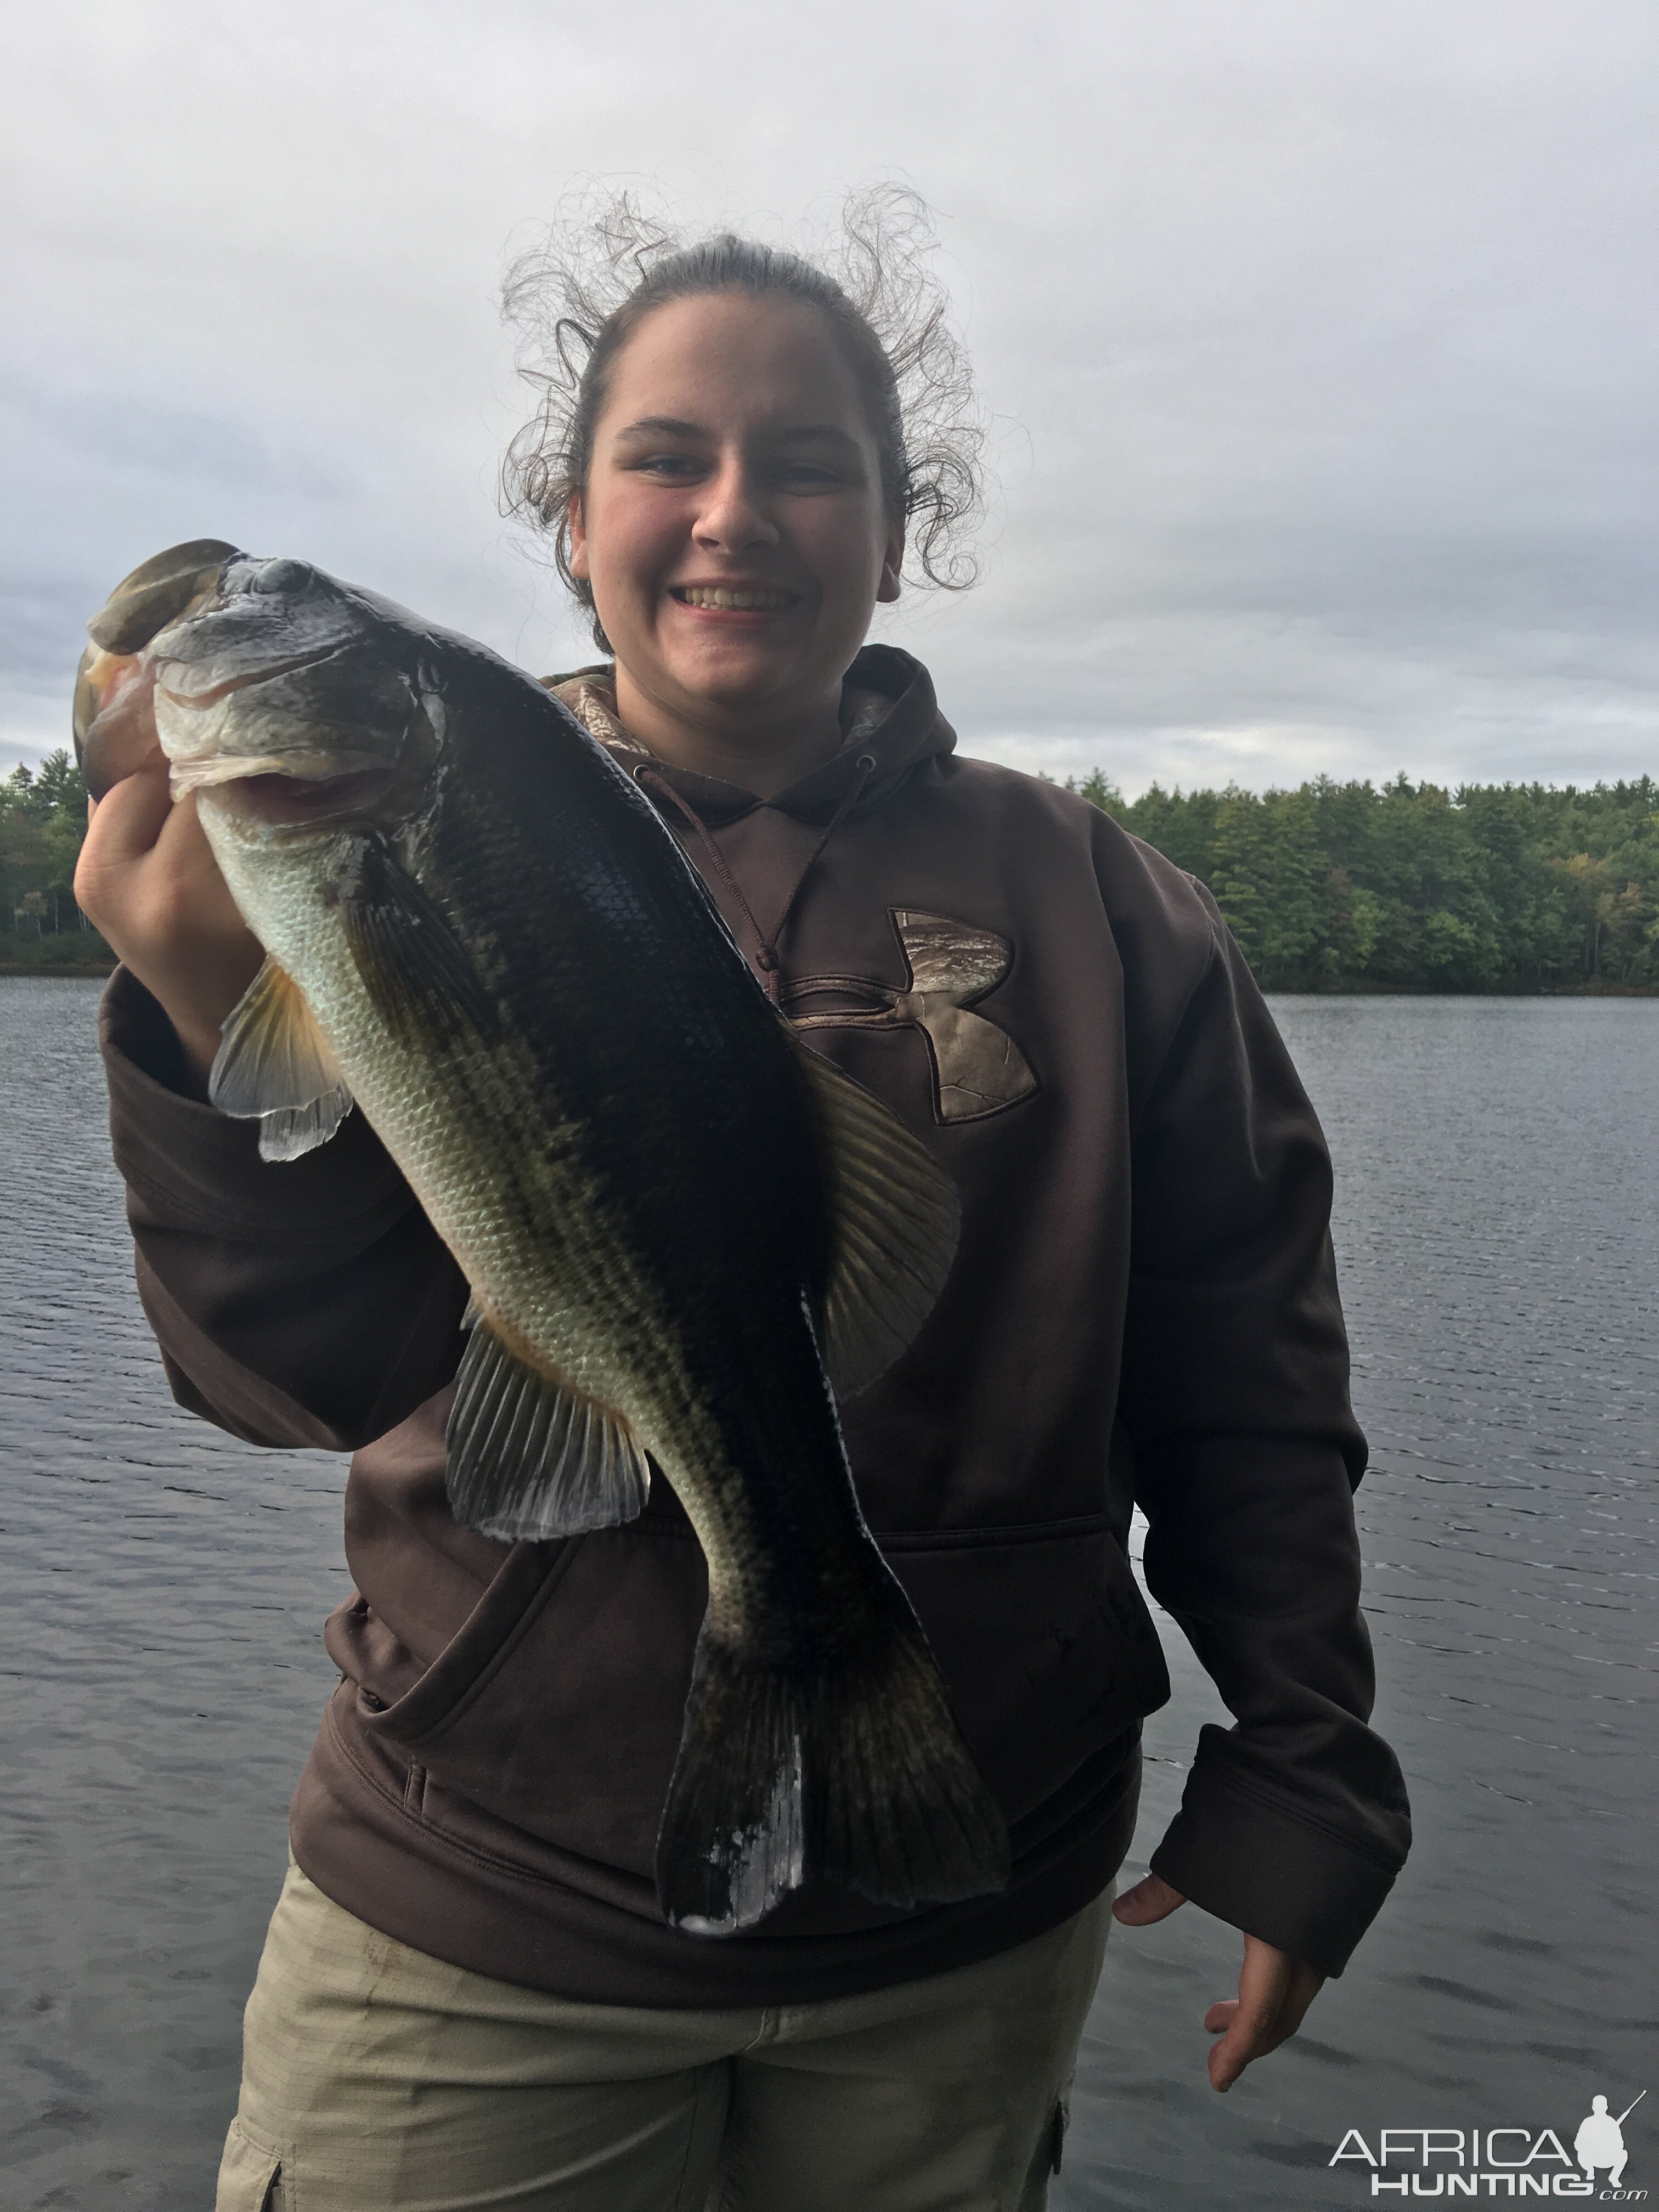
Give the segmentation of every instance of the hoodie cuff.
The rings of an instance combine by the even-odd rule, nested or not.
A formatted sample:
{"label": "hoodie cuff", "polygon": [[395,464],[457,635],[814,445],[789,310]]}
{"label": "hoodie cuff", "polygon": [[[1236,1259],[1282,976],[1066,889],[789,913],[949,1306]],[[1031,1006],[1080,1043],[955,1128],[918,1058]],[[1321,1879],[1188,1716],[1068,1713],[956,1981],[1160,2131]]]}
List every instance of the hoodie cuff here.
{"label": "hoodie cuff", "polygon": [[1207,1750],[1205,1729],[1178,1813],[1150,1860],[1150,1869],[1203,1910],[1298,1959],[1328,1978],[1338,1978],[1393,1886],[1398,1869],[1279,1798],[1260,1790]]}
{"label": "hoodie cuff", "polygon": [[99,1039],[109,1089],[112,1145],[116,1164],[130,1188],[130,1212],[137,1222],[210,1236],[282,1244],[358,1246],[398,1218],[413,1201],[409,1188],[361,1113],[353,1110],[331,1140],[296,1161],[270,1164],[258,1157],[257,1123],[232,1117],[183,1093],[183,1062],[176,1034],[161,1006],[128,969],[118,968],[102,995]]}

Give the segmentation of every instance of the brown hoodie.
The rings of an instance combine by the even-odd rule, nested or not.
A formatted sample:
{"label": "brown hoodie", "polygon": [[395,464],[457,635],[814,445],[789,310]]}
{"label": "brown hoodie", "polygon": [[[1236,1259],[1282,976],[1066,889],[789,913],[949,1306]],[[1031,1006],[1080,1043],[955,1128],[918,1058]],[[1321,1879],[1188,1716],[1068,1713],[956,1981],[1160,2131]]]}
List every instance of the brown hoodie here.
{"label": "brown hoodie", "polygon": [[822,1886],[797,1893],[753,1932],[716,1942],[669,1930],[656,1912],[652,1858],[707,1590],[701,1548],[665,1483],[635,1524],[555,1543],[501,1545],[459,1527],[444,1498],[444,1428],[467,1292],[459,1272],[361,1114],[302,1161],[262,1164],[253,1131],[181,1096],[174,1038],[155,1002],[124,972],[111,983],[103,1020],[115,1154],[128,1182],[140,1289],[179,1401],[253,1442],[351,1449],[344,1539],[356,1589],[324,1630],[342,1677],[295,1798],[290,1833],[300,1864],[328,1894],[383,1932],[471,1970],[582,1999],[662,2006],[803,2002],[947,1969],[1030,1937],[1080,1908],[1115,1874],[1133,1830],[1140,1719],[1169,1695],[1162,1655],[1124,1549],[1133,1502],[1148,1516],[1147,1581],[1189,1637],[1238,1723],[1203,1729],[1182,1806],[1152,1863],[1201,1906],[1331,1972],[1340,1972],[1404,1861],[1410,1820],[1397,1763],[1366,1723],[1373,1692],[1350,1493],[1364,1467],[1328,1233],[1330,1168],[1316,1121],[1254,982],[1203,889],[1079,798],[1012,772],[957,758],[926,672],[905,653],[877,646],[854,665],[837,757],[769,800],[652,761],[615,722],[602,681],[573,678],[561,692],[658,801],[750,957],[811,1042],[894,1109],[952,1174],[963,1201],[961,1249],[939,1306],[898,1364],[843,1412],[863,1510],[923,1620],[965,1733],[1010,1821],[1015,1872],[1006,1894],[902,1916]]}

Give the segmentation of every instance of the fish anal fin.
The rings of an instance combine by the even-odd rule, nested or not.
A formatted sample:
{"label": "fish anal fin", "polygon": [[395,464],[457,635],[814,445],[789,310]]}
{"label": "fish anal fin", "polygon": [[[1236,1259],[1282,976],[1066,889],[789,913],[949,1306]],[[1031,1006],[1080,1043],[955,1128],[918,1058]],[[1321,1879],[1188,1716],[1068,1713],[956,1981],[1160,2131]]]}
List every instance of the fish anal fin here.
{"label": "fish anal fin", "polygon": [[292,1160],[328,1141],[351,1107],[352,1100],[337,1062],[296,984],[269,956],[222,1026],[221,1043],[209,1077],[209,1097],[213,1106],[234,1117],[260,1120],[260,1155],[270,1161]]}
{"label": "fish anal fin", "polygon": [[416,1051],[446,1048],[493,1029],[493,1011],[487,990],[441,909],[408,872],[375,840],[359,848],[353,879],[339,887],[339,901],[350,951],[370,998],[398,1042]]}
{"label": "fish anal fin", "polygon": [[484,1314],[472,1324],[447,1425],[447,1489],[453,1511],[465,1526],[498,1539],[540,1540],[618,1525],[638,1517],[649,1495],[649,1465],[644,1449],[623,1418],[578,1389],[538,1370],[517,1353]]}
{"label": "fish anal fin", "polygon": [[937,1299],[954,1257],[959,1227],[958,1200],[951,1179],[887,1107],[797,1037],[796,1045],[817,1126],[830,1231],[830,1258],[822,1309],[822,1344],[826,1371],[838,1396],[850,1398],[874,1381],[912,1340]]}

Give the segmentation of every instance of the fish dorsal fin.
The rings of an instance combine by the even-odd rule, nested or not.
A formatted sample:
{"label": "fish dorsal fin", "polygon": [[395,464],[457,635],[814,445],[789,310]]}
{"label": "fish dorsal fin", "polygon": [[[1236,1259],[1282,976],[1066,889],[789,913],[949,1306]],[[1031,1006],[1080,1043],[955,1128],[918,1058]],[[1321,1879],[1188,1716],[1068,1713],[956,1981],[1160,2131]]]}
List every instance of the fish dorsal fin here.
{"label": "fish dorsal fin", "polygon": [[939,1295],[954,1256],[960,1222],[957,1192],[950,1177],[886,1106],[797,1037],[796,1044],[818,1125],[830,1228],[830,1261],[821,1312],[825,1370],[838,1396],[848,1399],[871,1384],[910,1343]]}
{"label": "fish dorsal fin", "polygon": [[298,987],[269,956],[225,1023],[208,1084],[211,1104],[234,1117],[259,1119],[259,1155],[267,1161],[291,1161],[329,1140],[353,1104],[340,1069]]}
{"label": "fish dorsal fin", "polygon": [[471,1334],[461,1362],[457,1392],[448,1419],[447,1489],[453,1510],[465,1526],[502,1540],[544,1540],[615,1526],[637,1518],[649,1494],[649,1467],[645,1451],[626,1421],[586,1393],[532,1369],[507,1346],[485,1317],[475,1310]]}

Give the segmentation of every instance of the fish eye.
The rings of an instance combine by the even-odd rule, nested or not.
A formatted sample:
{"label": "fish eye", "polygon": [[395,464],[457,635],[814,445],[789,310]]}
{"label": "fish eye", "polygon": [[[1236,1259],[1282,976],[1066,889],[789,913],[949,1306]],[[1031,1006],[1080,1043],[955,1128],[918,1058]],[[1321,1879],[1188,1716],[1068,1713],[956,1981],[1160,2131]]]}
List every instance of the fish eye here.
{"label": "fish eye", "polygon": [[256,592],[276,594],[301,590],[309,580],[310,572],[306,564],[288,558],[279,558],[264,563],[250,580],[250,588]]}

